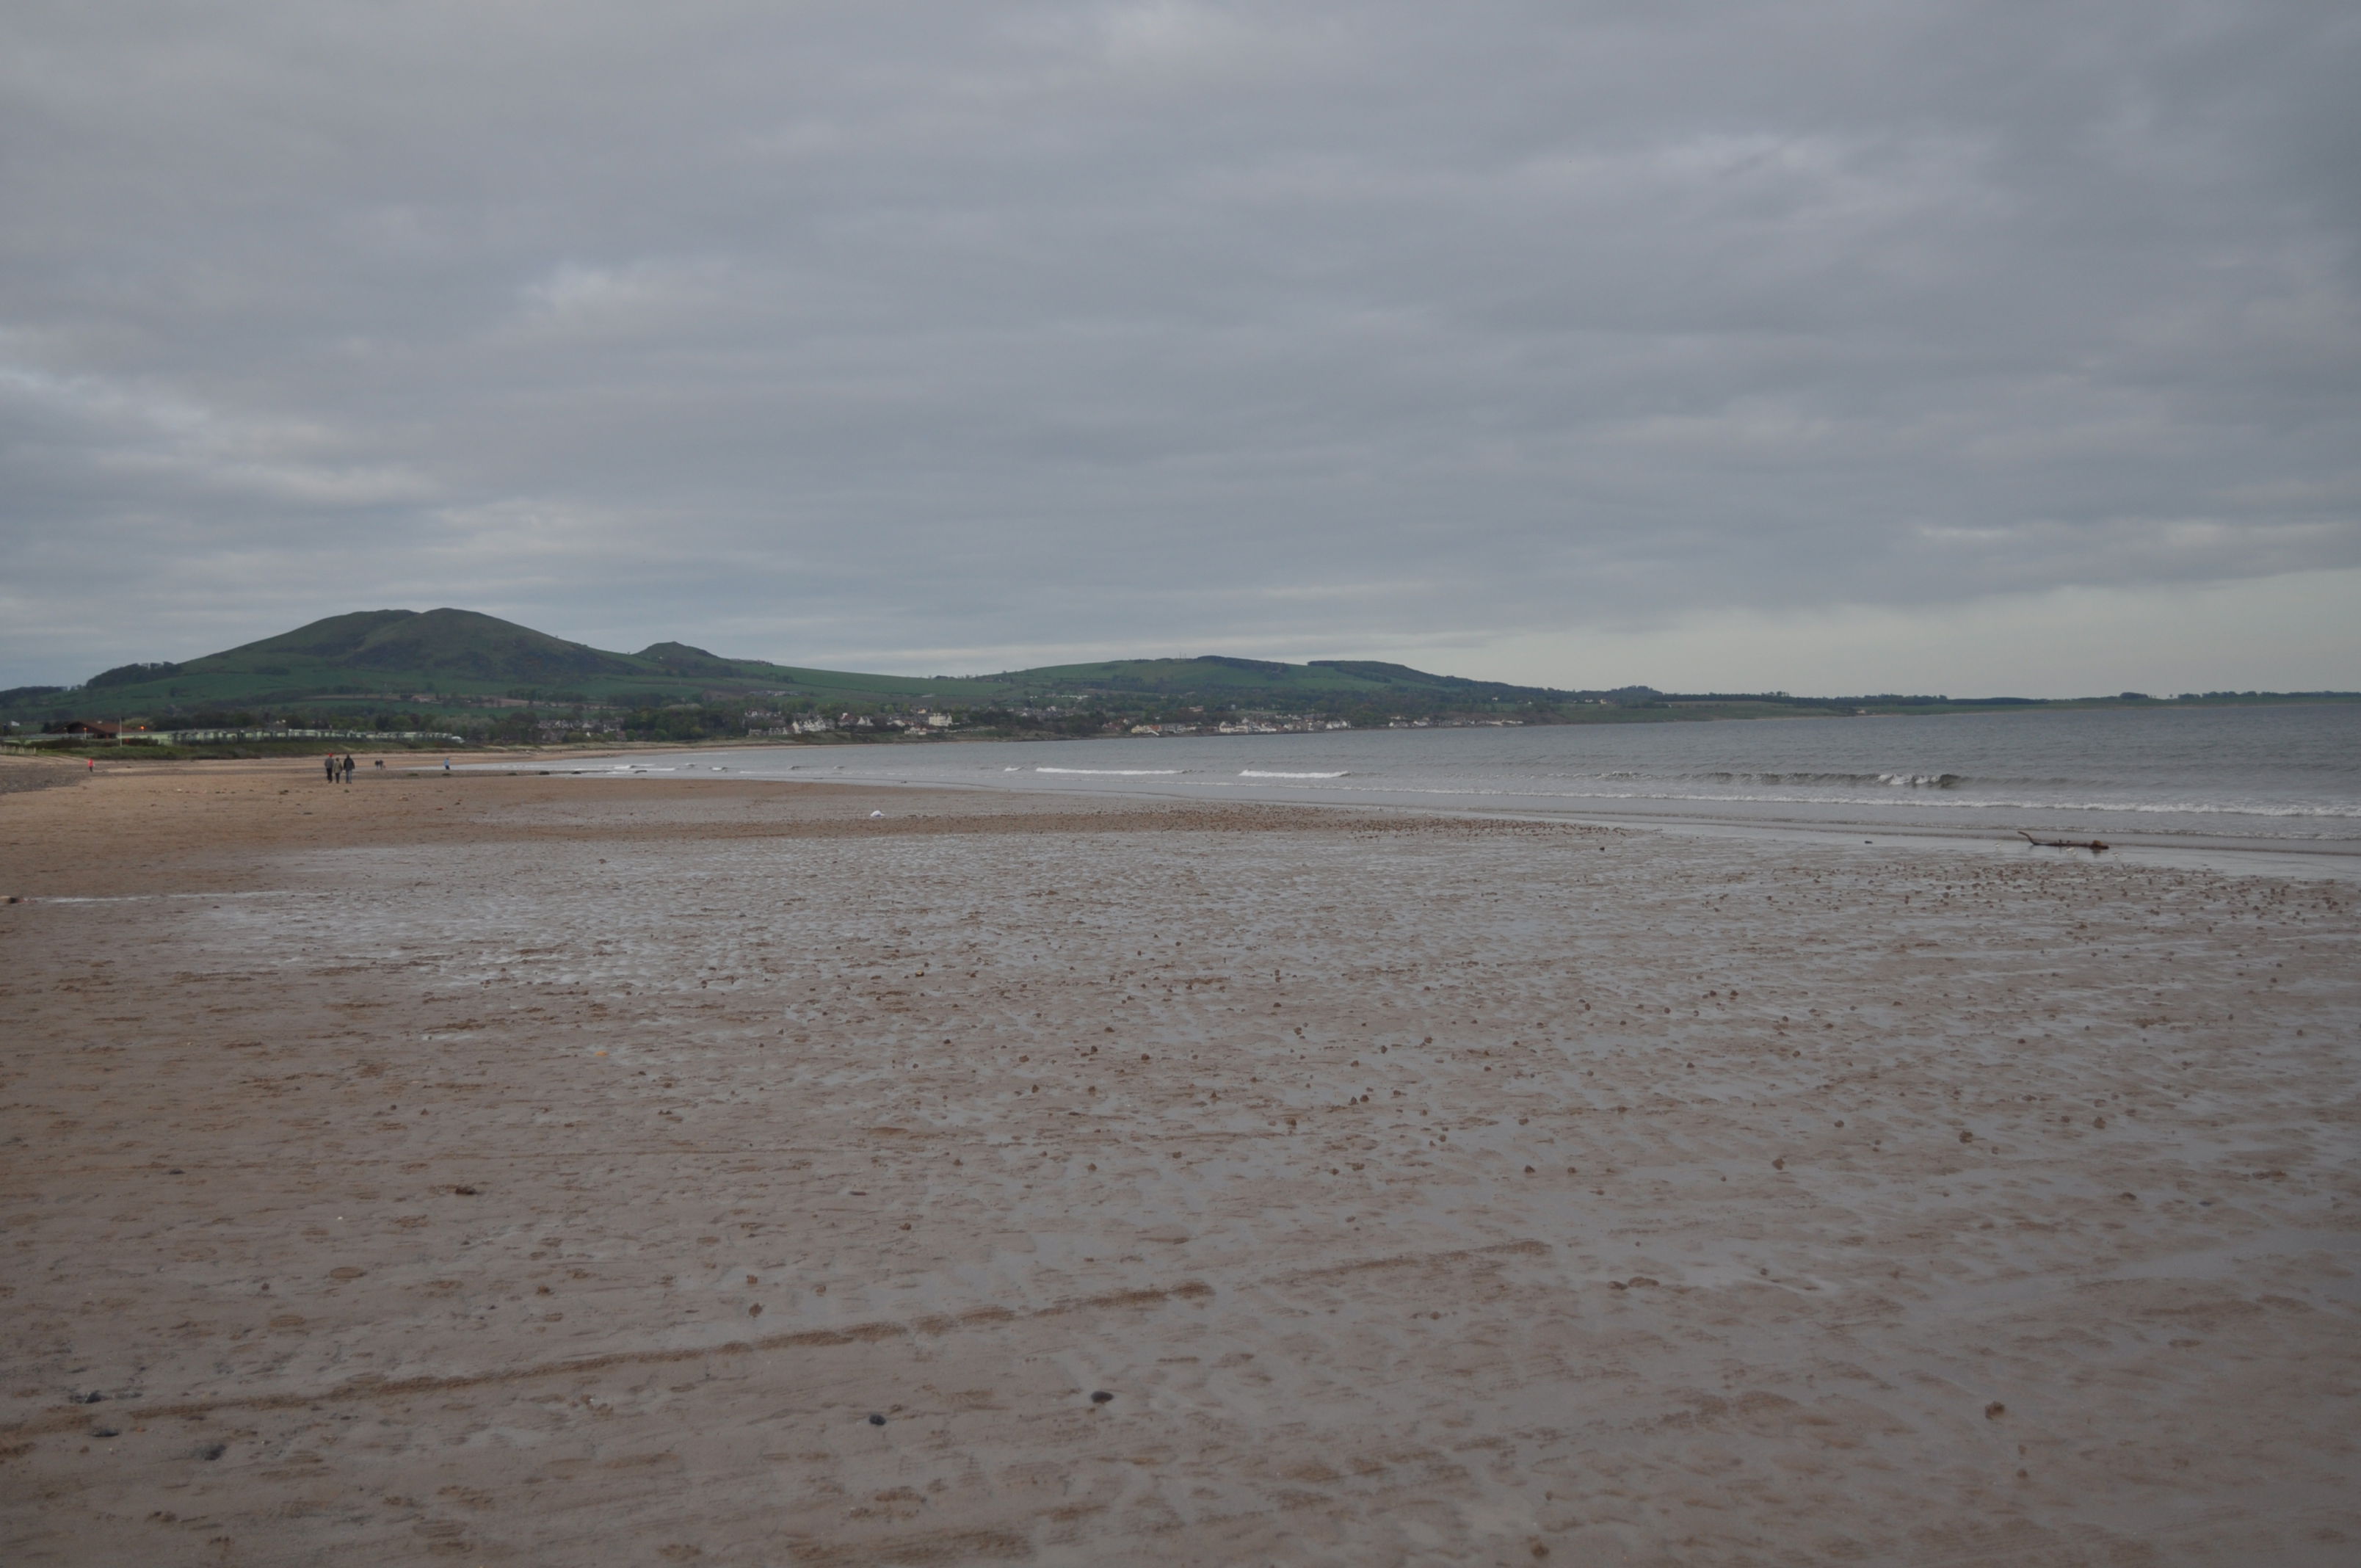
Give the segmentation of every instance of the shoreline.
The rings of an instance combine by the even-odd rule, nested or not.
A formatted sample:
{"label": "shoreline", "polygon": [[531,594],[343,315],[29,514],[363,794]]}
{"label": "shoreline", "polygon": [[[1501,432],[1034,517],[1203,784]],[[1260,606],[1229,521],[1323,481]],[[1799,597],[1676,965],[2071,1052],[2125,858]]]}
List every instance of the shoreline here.
{"label": "shoreline", "polygon": [[[1701,813],[1411,804],[1388,800],[1323,801],[1246,793],[1223,797],[1161,792],[1147,785],[1076,791],[1072,798],[1213,805],[1220,800],[1326,811],[1380,813],[1398,816],[1550,822],[1713,837],[1756,838],[1803,844],[1884,844],[1895,847],[1973,849],[1985,853],[2016,852],[2023,858],[2078,853],[2026,844],[2011,830],[1972,827],[1725,817]],[[2361,881],[2361,839],[2306,839],[2106,830],[2107,854],[2125,862],[2237,874],[2304,876]],[[872,778],[861,779],[857,787],[965,792],[986,795],[1029,795],[1060,793],[1047,788],[999,786],[988,782]],[[510,762],[489,761],[461,765],[453,771],[496,774],[514,769],[591,779],[624,777],[604,770],[572,773],[560,756],[538,756]],[[2042,823],[2028,812],[2028,830],[2058,837],[2098,836],[2086,828]],[[788,784],[838,782],[820,777],[807,781],[758,773],[732,774],[747,781]],[[583,762],[626,754],[602,751],[583,757]]]}

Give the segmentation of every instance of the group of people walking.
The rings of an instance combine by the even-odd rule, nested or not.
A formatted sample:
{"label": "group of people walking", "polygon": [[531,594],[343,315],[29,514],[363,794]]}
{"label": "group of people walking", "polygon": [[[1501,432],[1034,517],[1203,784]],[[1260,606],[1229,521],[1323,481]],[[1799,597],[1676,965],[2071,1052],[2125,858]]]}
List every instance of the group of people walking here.
{"label": "group of people walking", "polygon": [[357,764],[353,755],[347,754],[339,757],[334,753],[329,753],[324,760],[324,769],[326,780],[331,783],[342,782],[348,784]]}

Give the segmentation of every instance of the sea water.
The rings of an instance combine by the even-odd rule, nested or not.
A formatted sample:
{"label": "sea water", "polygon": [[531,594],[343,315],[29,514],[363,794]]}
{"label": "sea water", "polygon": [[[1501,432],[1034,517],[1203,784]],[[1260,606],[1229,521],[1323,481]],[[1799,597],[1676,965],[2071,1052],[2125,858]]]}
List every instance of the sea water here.
{"label": "sea water", "polygon": [[1926,717],[1876,717],[1366,730],[1251,736],[1130,737],[1065,742],[961,742],[754,747],[643,756],[620,767],[832,781],[1100,793],[1214,800],[1318,802],[1777,830],[2124,839],[2361,855],[2361,703],[2201,708],[2045,709]]}

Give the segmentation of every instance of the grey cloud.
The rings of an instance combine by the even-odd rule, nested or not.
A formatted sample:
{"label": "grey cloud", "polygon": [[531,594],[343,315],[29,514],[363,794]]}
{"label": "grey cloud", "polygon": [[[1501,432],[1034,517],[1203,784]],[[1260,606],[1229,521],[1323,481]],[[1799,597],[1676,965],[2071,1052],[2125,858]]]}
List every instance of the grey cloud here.
{"label": "grey cloud", "polygon": [[[2304,4],[1805,5],[719,5],[16,7],[0,80],[1,658],[9,680],[74,679],[115,657],[181,656],[358,605],[467,603],[613,646],[683,635],[751,654],[906,668],[1115,651],[1323,654],[1463,644],[1610,620],[1837,605],[1934,606],[2035,587],[2132,587],[2361,565],[2355,75],[2361,29],[2348,6]],[[78,597],[103,580],[115,612],[94,619]]]}

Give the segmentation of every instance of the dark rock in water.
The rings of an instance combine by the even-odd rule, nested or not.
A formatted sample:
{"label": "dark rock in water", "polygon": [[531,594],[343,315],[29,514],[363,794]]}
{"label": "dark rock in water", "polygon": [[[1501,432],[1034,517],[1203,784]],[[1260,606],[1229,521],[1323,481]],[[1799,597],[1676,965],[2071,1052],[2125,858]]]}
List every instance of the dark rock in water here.
{"label": "dark rock in water", "polygon": [[1102,1405],[1111,1401],[1115,1396],[1109,1391],[1100,1390],[1093,1393],[1090,1397],[1093,1403]]}
{"label": "dark rock in water", "polygon": [[871,1413],[867,1418],[868,1423],[873,1426],[883,1426],[887,1423],[885,1416],[880,1413]]}

